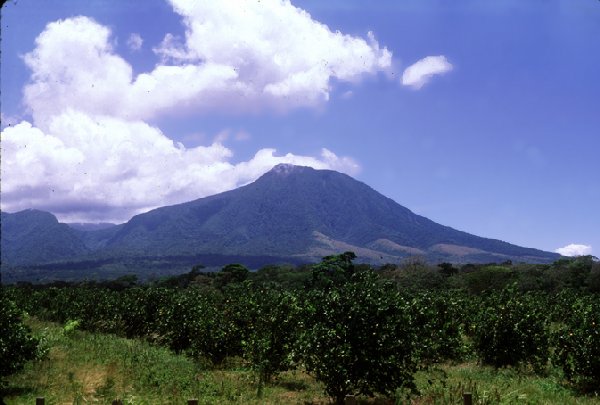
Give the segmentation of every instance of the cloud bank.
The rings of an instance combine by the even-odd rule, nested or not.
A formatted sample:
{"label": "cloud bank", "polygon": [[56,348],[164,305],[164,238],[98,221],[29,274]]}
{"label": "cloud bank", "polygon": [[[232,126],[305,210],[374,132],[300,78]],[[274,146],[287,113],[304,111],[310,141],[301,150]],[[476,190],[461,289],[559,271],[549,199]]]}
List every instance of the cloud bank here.
{"label": "cloud bank", "polygon": [[30,207],[47,209],[67,221],[123,221],[136,214],[158,206],[178,203],[232,189],[255,179],[278,163],[289,163],[314,167],[320,169],[329,168],[349,173],[356,173],[359,167],[352,159],[338,156],[324,148],[319,157],[301,156],[292,154],[278,155],[275,149],[260,149],[251,160],[235,164],[230,162],[233,152],[218,142],[205,146],[187,148],[172,141],[157,128],[141,121],[133,122],[106,116],[91,116],[72,110],[53,118],[47,134],[25,121],[2,132],[3,159],[2,164],[2,209],[11,212]]}
{"label": "cloud bank", "polygon": [[564,256],[583,256],[592,254],[592,247],[588,245],[578,244],[570,244],[564,247],[556,249],[555,252],[560,254]]}
{"label": "cloud bank", "polygon": [[183,17],[186,29],[185,39],[181,41],[169,33],[154,51],[165,60],[180,64],[195,64],[201,62],[231,69],[236,75],[227,85],[228,90],[241,94],[247,102],[272,105],[275,100],[279,107],[290,108],[300,106],[310,106],[329,99],[331,78],[346,81],[358,81],[361,75],[383,71],[391,67],[391,53],[385,48],[380,48],[372,33],[365,39],[331,31],[327,26],[312,19],[309,14],[284,0],[248,1],[244,2],[229,0],[216,2],[208,0],[191,2],[186,0],[170,0],[175,11]]}
{"label": "cloud bank", "polygon": [[411,87],[414,89],[419,89],[429,82],[434,75],[442,75],[452,70],[453,66],[448,61],[445,56],[441,55],[439,56],[429,56],[422,59],[411,65],[404,70],[401,80],[402,85]]}
{"label": "cloud bank", "polygon": [[[277,163],[289,163],[336,170],[353,174],[359,170],[358,164],[349,157],[340,157],[325,148],[318,157],[279,153],[271,148],[260,149],[249,161],[232,163],[233,151],[217,140],[209,145],[190,148],[175,142],[149,121],[161,114],[185,111],[191,114],[216,109],[244,112],[271,109],[287,110],[299,107],[313,107],[329,100],[332,79],[353,82],[365,75],[388,69],[391,64],[391,53],[378,45],[371,33],[366,39],[333,32],[287,1],[265,0],[260,2],[208,1],[187,2],[172,0],[173,8],[183,19],[187,31],[183,40],[168,33],[154,51],[161,60],[152,71],[134,76],[132,66],[115,52],[110,29],[89,18],[80,16],[50,23],[35,41],[35,48],[23,58],[32,73],[24,91],[24,102],[33,118],[2,130],[2,209],[10,212],[32,207],[48,210],[69,221],[122,221],[137,213],[162,205],[177,203],[231,189],[252,181]],[[129,44],[131,50],[142,46],[141,37],[131,35]]]}
{"label": "cloud bank", "polygon": [[[110,29],[86,17],[77,17],[50,23],[36,40],[36,48],[25,56],[25,62],[32,72],[31,81],[24,89],[25,102],[32,112],[36,125],[44,125],[49,118],[75,106],[81,111],[92,114],[103,114],[129,119],[146,119],[175,110],[202,111],[213,109],[240,111],[255,111],[267,108],[281,110],[319,105],[329,99],[332,79],[351,82],[360,80],[361,76],[387,70],[391,65],[391,53],[385,48],[380,48],[372,33],[365,39],[330,31],[328,27],[313,20],[306,12],[291,5],[289,1],[267,0],[259,2],[219,1],[172,1],[174,10],[182,16],[186,29],[186,39],[180,40],[169,33],[155,50],[161,61],[152,71],[133,76],[132,67],[113,50]],[[142,45],[138,35],[140,41],[129,39],[132,46]]]}

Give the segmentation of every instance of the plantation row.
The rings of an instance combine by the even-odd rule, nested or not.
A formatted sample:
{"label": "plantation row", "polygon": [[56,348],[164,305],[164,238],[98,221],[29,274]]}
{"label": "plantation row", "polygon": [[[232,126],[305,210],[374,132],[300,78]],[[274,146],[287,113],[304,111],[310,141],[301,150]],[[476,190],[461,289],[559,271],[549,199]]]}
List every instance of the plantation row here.
{"label": "plantation row", "polygon": [[297,367],[303,367],[325,385],[327,394],[341,403],[348,394],[372,395],[378,393],[394,396],[398,389],[410,390],[415,388],[413,376],[417,369],[436,362],[477,357],[482,363],[498,367],[517,366],[543,373],[548,367],[557,366],[563,370],[567,381],[582,392],[597,392],[600,384],[600,296],[571,290],[552,293],[537,291],[521,292],[511,286],[479,295],[472,295],[462,291],[407,291],[370,269],[358,270],[353,264],[354,254],[325,257],[321,263],[312,267],[311,277],[300,288],[286,288],[273,283],[258,283],[246,280],[241,269],[234,266],[222,275],[218,288],[147,286],[116,289],[93,287],[3,288],[3,308],[13,301],[19,309],[42,319],[67,324],[67,328],[77,327],[91,331],[145,339],[191,356],[207,367],[219,367],[230,357],[242,357],[258,375],[259,389],[280,372]]}

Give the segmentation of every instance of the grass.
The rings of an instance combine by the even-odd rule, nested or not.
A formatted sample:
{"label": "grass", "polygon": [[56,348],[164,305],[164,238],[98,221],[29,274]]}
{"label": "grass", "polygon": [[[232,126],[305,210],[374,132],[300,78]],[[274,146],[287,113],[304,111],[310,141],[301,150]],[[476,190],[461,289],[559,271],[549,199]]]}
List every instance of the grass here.
{"label": "grass", "polygon": [[[124,404],[185,404],[188,399],[197,398],[201,404],[326,404],[330,401],[323,393],[323,386],[303,371],[292,371],[281,374],[273,383],[263,388],[262,395],[258,397],[255,375],[238,360],[221,370],[208,370],[188,357],[175,354],[164,348],[153,346],[144,341],[120,338],[109,335],[88,333],[63,327],[31,318],[27,322],[37,336],[41,337],[46,353],[42,359],[28,364],[25,369],[8,379],[8,389],[4,399],[7,404],[34,404],[37,396],[44,396],[47,404],[109,404],[115,399],[121,399]],[[600,398],[578,396],[564,386],[562,376],[555,369],[542,377],[526,372],[509,369],[496,370],[473,363],[445,364],[415,374],[420,396],[413,395],[403,403],[416,404],[461,404],[463,392],[473,392],[473,404],[600,404]],[[394,403],[384,398],[361,399],[358,403]]]}
{"label": "grass", "polygon": [[7,405],[16,404],[34,404],[37,396],[44,396],[47,404],[65,404],[110,403],[115,399],[121,399],[124,404],[185,404],[187,399],[198,398],[201,404],[234,403],[246,404],[319,402],[327,399],[322,393],[322,387],[304,373],[298,371],[285,373],[271,385],[264,387],[262,399],[257,397],[257,386],[252,372],[241,367],[224,370],[206,370],[187,356],[175,354],[165,348],[154,346],[140,340],[119,338],[111,335],[95,334],[79,331],[68,332],[56,324],[29,319],[28,323],[36,335],[41,337],[48,353],[42,359],[28,364],[23,371],[9,378],[7,394],[4,399]]}
{"label": "grass", "polygon": [[462,396],[464,392],[473,393],[473,404],[570,404],[600,404],[600,398],[594,397],[579,396],[565,385],[561,374],[555,369],[550,370],[549,374],[545,376],[539,376],[527,371],[508,368],[497,370],[492,367],[485,367],[474,363],[443,364],[426,371],[418,372],[416,376],[418,388],[421,392],[421,396],[412,400],[414,404],[462,404]]}

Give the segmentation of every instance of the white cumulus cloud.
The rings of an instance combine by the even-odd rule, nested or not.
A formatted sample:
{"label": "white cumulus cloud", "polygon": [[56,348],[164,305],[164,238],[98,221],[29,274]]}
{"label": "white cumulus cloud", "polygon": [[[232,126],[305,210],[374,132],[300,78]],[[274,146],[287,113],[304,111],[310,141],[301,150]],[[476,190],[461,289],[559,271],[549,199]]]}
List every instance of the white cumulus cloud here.
{"label": "white cumulus cloud", "polygon": [[[315,106],[328,100],[333,80],[355,82],[365,75],[387,70],[391,65],[391,52],[379,46],[371,32],[364,38],[334,32],[285,0],[241,1],[236,0],[187,2],[172,0],[173,9],[182,16],[186,31],[184,39],[168,34],[155,50],[160,59],[152,71],[134,75],[132,67],[112,46],[116,42],[109,28],[83,15],[50,23],[36,39],[34,49],[22,58],[32,74],[23,91],[23,100],[33,120],[20,121],[3,129],[1,169],[2,187],[1,209],[11,212],[27,208],[45,209],[68,221],[122,221],[137,213],[159,206],[178,203],[232,189],[252,181],[276,164],[289,163],[356,174],[360,167],[354,160],[323,148],[317,156],[282,154],[271,148],[259,149],[250,160],[233,163],[234,152],[222,143],[229,139],[241,140],[251,137],[241,129],[235,134],[221,133],[207,146],[186,147],[147,122],[160,114],[200,112],[215,109],[240,112]],[[144,42],[138,34],[132,34],[127,42],[131,50],[139,49]]]}
{"label": "white cumulus cloud", "polygon": [[338,156],[324,148],[319,157],[301,156],[292,154],[278,155],[274,149],[260,149],[251,160],[235,164],[230,162],[234,152],[217,142],[204,146],[188,148],[171,140],[157,128],[140,121],[130,121],[102,115],[91,116],[75,110],[70,110],[53,117],[47,133],[25,121],[2,131],[3,154],[1,163],[2,193],[2,209],[11,212],[32,207],[51,211],[64,220],[78,221],[101,220],[124,221],[136,214],[158,206],[178,203],[232,189],[252,181],[278,163],[290,163],[323,169],[328,168],[352,174],[360,169],[352,159]]}
{"label": "white cumulus cloud", "polygon": [[[24,90],[24,102],[32,111],[35,125],[45,126],[49,117],[74,106],[87,113],[111,115],[129,119],[146,119],[174,110],[205,111],[209,109],[220,109],[226,111],[254,111],[266,108],[284,110],[301,106],[315,106],[329,99],[332,79],[353,82],[365,75],[387,70],[391,65],[391,52],[379,46],[372,33],[363,38],[333,32],[326,26],[312,19],[310,15],[287,1],[267,0],[261,2],[232,0],[191,2],[172,0],[173,8],[182,16],[186,29],[186,39],[178,41],[174,35],[167,34],[155,51],[163,59],[152,71],[133,76],[131,65],[114,51],[111,29],[87,17],[81,16],[53,22],[37,37],[35,49],[23,57],[32,72],[31,79]],[[139,34],[132,34],[127,42],[135,50],[143,42]]]}
{"label": "white cumulus cloud", "polygon": [[233,91],[236,86],[232,82],[238,75],[231,67],[207,62],[199,65],[171,66],[158,65],[151,73],[142,73],[133,79],[131,66],[121,57],[115,53],[111,45],[110,30],[87,17],[78,17],[50,23],[37,39],[35,49],[24,57],[25,62],[32,72],[30,82],[24,87],[24,101],[32,113],[36,125],[46,129],[51,117],[73,108],[89,114],[99,114],[130,119],[144,119],[152,117],[160,112],[175,109],[179,110],[195,102],[197,108],[204,108],[223,101],[223,91],[228,88]]}
{"label": "white cumulus cloud", "polygon": [[429,56],[422,59],[411,65],[404,70],[401,81],[402,85],[411,87],[415,89],[419,89],[427,83],[433,76],[445,74],[453,69],[453,66],[448,61],[445,56],[441,55],[439,56]]}
{"label": "white cumulus cloud", "polygon": [[114,53],[109,39],[111,30],[86,17],[78,17],[50,23],[36,39],[36,48],[24,56],[24,61],[32,72],[30,82],[24,87],[24,101],[31,111],[36,125],[45,127],[51,117],[75,106],[82,111],[99,113],[117,116],[122,109],[122,101],[128,92],[132,77],[132,68],[127,62]]}
{"label": "white cumulus cloud", "polygon": [[592,247],[588,245],[578,244],[570,244],[566,246],[556,249],[555,252],[560,254],[564,256],[583,256],[592,254]]}
{"label": "white cumulus cloud", "polygon": [[391,67],[391,52],[379,46],[372,33],[368,33],[366,39],[331,31],[327,26],[316,21],[305,11],[294,6],[287,0],[242,1],[236,0],[210,1],[169,0],[175,11],[183,17],[186,29],[185,39],[181,40],[169,33],[156,51],[163,59],[182,64],[210,63],[231,68],[237,73],[234,90],[242,92],[249,104],[258,101],[264,104],[282,107],[309,106],[329,99],[331,78],[346,81],[358,81],[361,75],[385,71]]}

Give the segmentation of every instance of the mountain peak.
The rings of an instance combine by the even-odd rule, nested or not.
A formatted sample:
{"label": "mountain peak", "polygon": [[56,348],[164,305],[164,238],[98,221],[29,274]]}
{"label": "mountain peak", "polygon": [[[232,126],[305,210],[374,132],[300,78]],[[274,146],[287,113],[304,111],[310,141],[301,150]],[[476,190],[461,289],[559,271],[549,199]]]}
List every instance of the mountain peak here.
{"label": "mountain peak", "polygon": [[273,167],[268,173],[272,173],[285,176],[293,173],[297,173],[304,172],[308,170],[314,170],[313,168],[306,166],[298,166],[293,164],[285,163],[280,163]]}
{"label": "mountain peak", "polygon": [[71,260],[89,253],[98,258],[108,258],[141,256],[190,257],[197,255],[212,255],[290,258],[294,260],[314,261],[321,257],[351,250],[370,262],[393,263],[415,254],[423,255],[431,262],[484,263],[510,260],[518,262],[550,262],[559,258],[558,254],[520,247],[497,240],[482,238],[438,224],[413,212],[351,177],[332,170],[316,170],[310,167],[279,163],[253,183],[221,194],[167,207],[162,207],[136,216],[123,225],[96,232],[80,232],[58,223],[53,215],[47,214],[55,222],[28,219],[18,214],[2,214],[2,259],[9,258],[15,262],[26,259],[32,264],[57,260]]}

